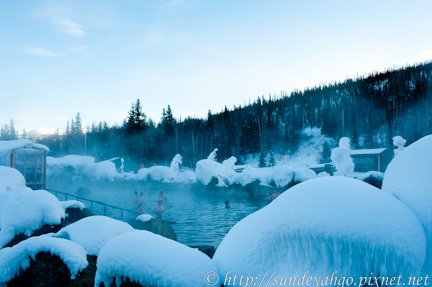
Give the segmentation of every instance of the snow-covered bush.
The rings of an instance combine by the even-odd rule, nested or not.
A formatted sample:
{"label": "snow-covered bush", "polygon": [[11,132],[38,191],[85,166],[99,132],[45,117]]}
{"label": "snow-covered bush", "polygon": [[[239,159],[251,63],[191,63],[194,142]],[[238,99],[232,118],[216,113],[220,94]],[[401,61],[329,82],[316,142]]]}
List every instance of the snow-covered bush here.
{"label": "snow-covered bush", "polygon": [[351,159],[350,150],[350,139],[345,137],[342,137],[339,141],[339,146],[333,149],[331,153],[331,158],[332,162],[336,169],[335,175],[341,175],[345,176],[353,173],[354,171],[354,163],[352,157]]}
{"label": "snow-covered bush", "polygon": [[399,136],[395,136],[394,138],[393,136],[393,145],[397,148],[394,151],[395,155],[399,154],[405,147],[406,141],[403,137]]}
{"label": "snow-covered bush", "polygon": [[243,219],[234,226],[225,237],[217,249],[213,259],[222,279],[228,271],[232,274],[247,274],[261,278],[270,270],[277,276],[301,276],[307,272],[312,276],[329,276],[337,270],[339,276],[352,276],[356,278],[374,273],[383,276],[418,275],[424,263],[426,248],[425,236],[421,224],[412,212],[402,203],[391,196],[368,184],[351,178],[341,177],[321,177],[298,184],[285,192],[267,206]]}
{"label": "snow-covered bush", "polygon": [[57,198],[49,192],[42,190],[30,191],[20,193],[8,201],[0,211],[0,248],[6,245],[18,234],[23,233],[28,236],[45,224],[54,225],[60,224],[62,219],[65,217],[65,210]]}
{"label": "snow-covered bush", "polygon": [[[95,280],[95,287],[99,287],[103,282],[105,286],[110,286],[114,281],[118,283],[127,278],[144,286],[208,286],[205,282],[204,275],[208,272],[216,269],[210,258],[196,249],[191,248],[174,241],[152,233],[147,231],[135,231],[117,237],[108,242],[102,249],[99,254],[97,262],[97,270]],[[213,286],[219,286],[217,282]]]}
{"label": "snow-covered bush", "polygon": [[104,216],[88,216],[61,229],[55,236],[68,239],[77,243],[83,247],[89,255],[97,255],[103,246],[110,240],[119,235],[130,232],[134,230],[130,225],[122,221],[117,220]]}
{"label": "snow-covered bush", "polygon": [[49,252],[50,254],[59,256],[69,269],[71,274],[71,279],[74,279],[78,274],[81,271],[88,266],[87,255],[84,249],[76,243],[65,239],[55,238],[44,235],[43,236],[33,237],[27,239],[12,247],[0,249],[0,286],[2,286],[17,276],[25,270],[30,267],[30,262],[39,252]]}
{"label": "snow-covered bush", "polygon": [[415,142],[406,148],[397,156],[391,161],[386,170],[384,176],[382,190],[393,195],[413,210],[423,224],[428,241],[428,254],[425,265],[424,272],[432,274],[432,181],[432,135],[428,135]]}

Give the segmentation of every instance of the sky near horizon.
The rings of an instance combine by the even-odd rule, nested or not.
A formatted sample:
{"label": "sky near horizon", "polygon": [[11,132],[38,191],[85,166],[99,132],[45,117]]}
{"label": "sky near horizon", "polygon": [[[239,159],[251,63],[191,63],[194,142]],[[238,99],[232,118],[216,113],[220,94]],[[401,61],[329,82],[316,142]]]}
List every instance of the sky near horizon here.
{"label": "sky near horizon", "polygon": [[155,0],[96,1],[4,0],[0,2],[0,124],[8,124],[12,118],[18,130],[38,130],[44,132],[65,128],[67,122],[80,111],[84,127],[94,122],[106,121],[110,124],[122,124],[132,103],[138,98],[142,101],[144,113],[155,121],[159,121],[163,108],[170,104],[175,117],[205,117],[208,110],[215,112],[254,100],[259,96],[304,89],[304,88],[432,59],[432,1],[371,0],[353,1],[336,0],[274,1],[241,1]]}

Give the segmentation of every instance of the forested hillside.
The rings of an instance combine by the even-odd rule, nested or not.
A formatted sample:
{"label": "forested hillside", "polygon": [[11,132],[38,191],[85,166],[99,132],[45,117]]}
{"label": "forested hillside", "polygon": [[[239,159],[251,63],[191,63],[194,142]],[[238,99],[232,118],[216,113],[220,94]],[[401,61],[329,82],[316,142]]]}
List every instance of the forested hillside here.
{"label": "forested hillside", "polygon": [[[54,135],[43,140],[51,149],[51,155],[58,156],[70,153],[85,154],[93,156],[100,160],[120,156],[124,156],[138,163],[143,163],[147,166],[156,163],[168,163],[176,153],[182,154],[184,166],[193,166],[197,160],[204,158],[215,148],[219,148],[218,158],[222,159],[234,155],[241,161],[248,154],[273,151],[273,153],[288,154],[295,152],[301,140],[301,129],[308,127],[319,127],[326,136],[336,139],[342,136],[350,137],[353,145],[357,148],[364,148],[380,146],[391,146],[391,138],[396,135],[402,135],[409,143],[432,132],[432,62],[420,65],[408,67],[346,81],[275,96],[260,97],[248,105],[229,108],[217,113],[209,112],[206,119],[189,118],[177,120],[170,106],[163,110],[161,120],[157,123],[147,119],[145,102],[138,100],[133,104],[129,112],[125,111],[125,122],[120,126],[108,126],[103,122],[91,125],[85,136],[82,131],[80,114],[69,123],[65,135]],[[2,139],[6,138],[11,127],[3,124],[2,131]]]}

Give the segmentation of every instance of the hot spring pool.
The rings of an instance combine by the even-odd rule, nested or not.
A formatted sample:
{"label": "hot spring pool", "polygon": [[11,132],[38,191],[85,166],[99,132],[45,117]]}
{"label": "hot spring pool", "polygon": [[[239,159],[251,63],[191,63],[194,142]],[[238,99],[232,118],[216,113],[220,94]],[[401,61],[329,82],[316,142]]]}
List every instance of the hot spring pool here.
{"label": "hot spring pool", "polygon": [[[48,189],[55,190],[97,201],[138,212],[138,205],[135,193],[142,194],[144,212],[154,215],[154,211],[160,191],[163,191],[167,199],[163,218],[174,223],[172,226],[176,233],[178,241],[190,246],[203,245],[211,245],[217,247],[231,227],[243,218],[267,204],[265,198],[266,192],[272,191],[262,187],[245,189],[240,187],[232,188],[207,187],[200,184],[185,184],[142,182],[131,180],[101,181],[93,181],[71,176],[72,177],[48,178]],[[103,214],[103,207],[93,204],[93,211],[97,214]],[[127,212],[122,219],[127,220],[132,219],[135,215]],[[225,200],[230,200],[231,208],[225,208]],[[58,194],[59,200],[65,200],[64,195]],[[82,200],[89,208],[89,202]],[[107,210],[105,214],[110,215],[111,210]]]}

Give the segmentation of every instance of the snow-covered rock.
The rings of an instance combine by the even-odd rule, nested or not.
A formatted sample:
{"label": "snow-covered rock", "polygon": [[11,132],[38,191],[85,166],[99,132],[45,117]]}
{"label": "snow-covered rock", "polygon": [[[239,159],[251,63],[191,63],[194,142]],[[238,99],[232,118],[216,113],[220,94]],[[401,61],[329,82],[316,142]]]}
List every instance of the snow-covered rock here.
{"label": "snow-covered rock", "polygon": [[0,248],[5,246],[7,244],[17,235],[21,233],[29,236],[36,230],[46,224],[56,225],[61,223],[61,221],[65,216],[65,211],[58,199],[50,193],[44,190],[34,191],[22,192],[10,200],[5,204],[0,212],[1,213],[0,220]]}
{"label": "snow-covered rock", "polygon": [[383,276],[418,275],[424,263],[426,247],[425,237],[421,224],[412,212],[403,204],[391,196],[370,185],[355,179],[342,177],[320,177],[299,184],[286,191],[267,206],[243,219],[234,226],[225,237],[217,249],[213,259],[222,279],[228,271],[232,274],[248,274],[262,278],[268,272],[274,272],[274,276],[301,276],[307,272],[312,276],[330,276],[336,270],[339,276],[351,276],[355,278],[373,273]]}
{"label": "snow-covered rock", "polygon": [[69,269],[71,274],[71,279],[74,279],[80,271],[84,269],[88,266],[87,255],[84,249],[76,243],[65,239],[55,238],[44,235],[42,236],[32,237],[12,247],[0,249],[0,285],[5,284],[25,270],[30,266],[30,262],[39,252],[47,252],[53,255],[58,255]]}
{"label": "snow-covered rock", "polygon": [[105,286],[110,286],[114,280],[119,285],[123,279],[128,278],[133,281],[145,286],[164,286],[168,287],[183,286],[209,286],[205,283],[204,276],[207,272],[215,270],[215,266],[209,257],[196,249],[193,249],[177,242],[160,236],[147,231],[135,231],[117,237],[107,243],[102,249],[99,254],[97,262],[97,270],[95,280],[95,287],[99,287],[103,282]]}
{"label": "snow-covered rock", "polygon": [[66,201],[60,201],[60,203],[65,210],[69,208],[74,208],[82,210],[86,208],[85,204],[79,201],[75,200],[68,200]]}
{"label": "snow-covered rock", "polygon": [[130,232],[134,230],[130,225],[122,221],[117,220],[104,216],[89,216],[73,223],[61,229],[55,236],[68,239],[77,243],[83,247],[89,255],[95,255],[97,256],[102,247],[109,241],[119,235]]}
{"label": "snow-covered rock", "polygon": [[331,158],[332,162],[336,169],[335,175],[342,175],[344,176],[352,174],[354,171],[354,162],[351,156],[350,151],[350,139],[345,137],[342,137],[339,142],[339,146],[333,149],[331,153]]}
{"label": "snow-covered rock", "polygon": [[0,192],[7,191],[15,189],[22,189],[26,187],[26,181],[23,175],[17,170],[9,167],[1,166],[0,167]]}
{"label": "snow-covered rock", "polygon": [[382,190],[393,195],[409,207],[415,213],[422,223],[425,231],[428,242],[428,253],[425,265],[424,271],[432,275],[432,181],[432,134],[420,139],[407,147],[392,160],[385,171]]}
{"label": "snow-covered rock", "polygon": [[137,222],[138,221],[140,221],[144,223],[149,221],[155,218],[151,215],[149,214],[142,214],[136,217]]}

